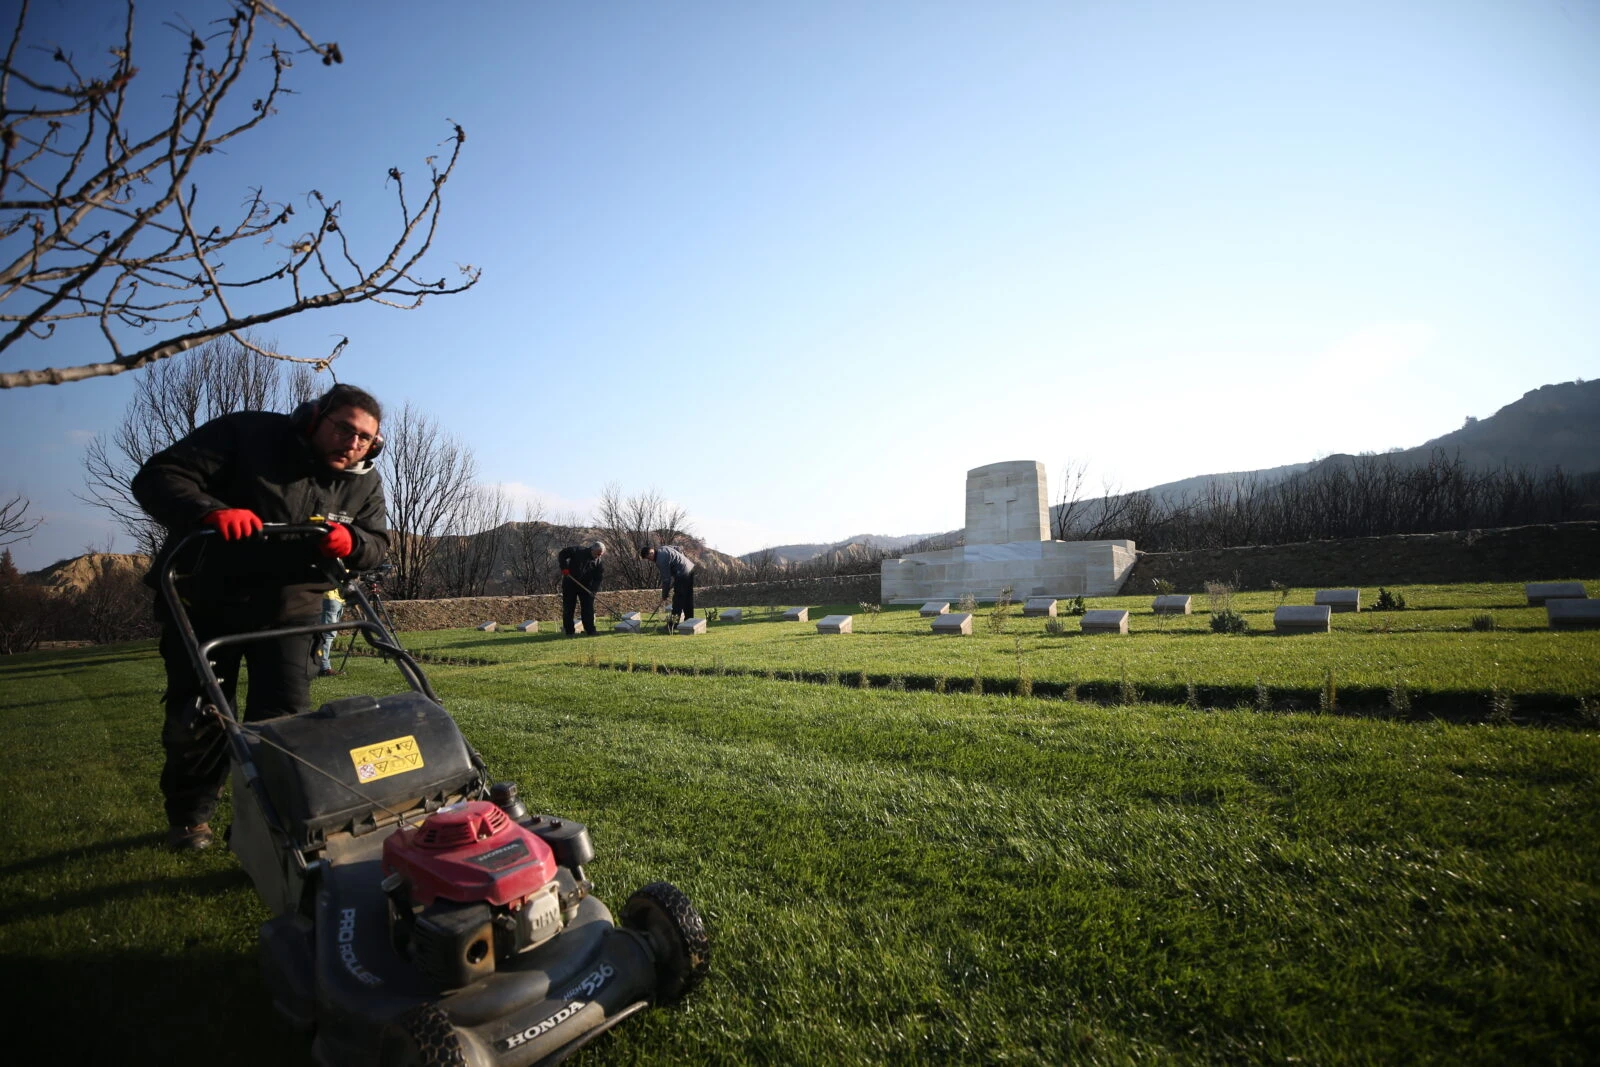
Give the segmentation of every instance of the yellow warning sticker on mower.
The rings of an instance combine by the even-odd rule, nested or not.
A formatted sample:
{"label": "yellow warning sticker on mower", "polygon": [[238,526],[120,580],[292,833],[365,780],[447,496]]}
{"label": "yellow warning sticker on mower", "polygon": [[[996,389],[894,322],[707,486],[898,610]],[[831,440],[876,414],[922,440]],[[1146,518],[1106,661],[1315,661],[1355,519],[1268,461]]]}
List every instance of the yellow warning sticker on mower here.
{"label": "yellow warning sticker on mower", "polygon": [[349,751],[359,782],[366,783],[421,768],[424,764],[420,748],[413,736],[409,735],[390,740],[360,747]]}

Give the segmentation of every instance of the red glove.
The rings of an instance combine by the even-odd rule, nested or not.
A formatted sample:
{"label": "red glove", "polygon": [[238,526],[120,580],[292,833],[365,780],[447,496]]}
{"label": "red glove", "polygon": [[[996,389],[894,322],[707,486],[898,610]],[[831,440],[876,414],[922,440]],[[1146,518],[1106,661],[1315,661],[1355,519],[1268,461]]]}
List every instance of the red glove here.
{"label": "red glove", "polygon": [[337,522],[328,523],[330,529],[321,542],[319,548],[322,555],[329,558],[342,558],[349,555],[353,550],[354,545],[352,535],[347,527]]}
{"label": "red glove", "polygon": [[561,571],[562,576],[570,576],[570,570],[564,567]]}
{"label": "red glove", "polygon": [[253,511],[246,509],[220,509],[211,512],[202,517],[201,524],[217,530],[225,541],[241,540],[259,533],[263,527],[263,522]]}

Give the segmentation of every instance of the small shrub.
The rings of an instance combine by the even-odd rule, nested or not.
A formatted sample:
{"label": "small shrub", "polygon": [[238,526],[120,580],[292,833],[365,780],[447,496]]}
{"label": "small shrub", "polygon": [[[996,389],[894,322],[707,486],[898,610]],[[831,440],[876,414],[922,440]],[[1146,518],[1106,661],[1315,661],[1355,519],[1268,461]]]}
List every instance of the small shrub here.
{"label": "small shrub", "polygon": [[1012,611],[1012,587],[1008,586],[1001,590],[1000,594],[989,614],[989,626],[992,633],[1004,633]]}
{"label": "small shrub", "polygon": [[704,615],[708,622],[716,622],[720,615],[720,609],[717,607],[709,607],[704,610]]}
{"label": "small shrub", "polygon": [[858,602],[860,609],[869,616],[875,616],[881,612],[882,608],[881,603]]}
{"label": "small shrub", "polygon": [[1392,611],[1405,610],[1407,606],[1404,596],[1398,593],[1392,593],[1385,588],[1380,587],[1378,596],[1374,604],[1374,610],[1383,611]]}
{"label": "small shrub", "polygon": [[1050,616],[1045,619],[1044,630],[1046,634],[1054,636],[1060,636],[1066,632],[1066,625],[1062,618],[1055,616]]}
{"label": "small shrub", "polygon": [[889,678],[887,688],[892,691],[903,692],[907,690],[906,682],[904,677],[900,675],[894,675]]}
{"label": "small shrub", "polygon": [[1250,628],[1247,620],[1237,611],[1227,608],[1212,614],[1210,621],[1210,627],[1213,632],[1228,634],[1245,633]]}
{"label": "small shrub", "polygon": [[1255,683],[1255,689],[1254,706],[1256,710],[1263,711],[1269,710],[1271,706],[1270,692],[1259,677]]}
{"label": "small shrub", "polygon": [[1140,694],[1138,687],[1129,681],[1125,665],[1122,669],[1119,687],[1119,703],[1124,706],[1130,706],[1139,702]]}
{"label": "small shrub", "polygon": [[1201,706],[1198,697],[1197,688],[1194,682],[1188,681],[1186,685],[1184,706],[1191,709],[1197,709]]}
{"label": "small shrub", "polygon": [[979,696],[983,695],[984,689],[982,672],[976,672],[973,677],[973,681],[971,689],[971,694]]}
{"label": "small shrub", "polygon": [[1172,595],[1175,591],[1175,587],[1173,583],[1167,579],[1157,578],[1152,580],[1152,588],[1154,593],[1158,596]]}
{"label": "small shrub", "polygon": [[1513,723],[1514,701],[1510,694],[1503,692],[1497,685],[1490,690],[1489,710],[1488,721],[1497,725],[1509,725]]}
{"label": "small shrub", "polygon": [[1396,678],[1388,692],[1388,707],[1397,716],[1404,716],[1409,715],[1412,705],[1408,687],[1403,678]]}
{"label": "small shrub", "polygon": [[632,673],[634,669],[634,661],[631,652],[626,658],[624,670],[628,673]]}
{"label": "small shrub", "polygon": [[650,665],[650,673],[655,674],[659,673],[659,666],[656,660],[652,659]]}
{"label": "small shrub", "polygon": [[1271,589],[1279,594],[1280,598],[1280,605],[1286,603],[1287,598],[1292,590],[1290,585],[1273,580],[1268,582]]}
{"label": "small shrub", "polygon": [[1237,590],[1236,584],[1219,581],[1206,581],[1204,585],[1204,590],[1208,600],[1211,614],[1215,615],[1232,611],[1232,600]]}
{"label": "small shrub", "polygon": [[839,684],[839,677],[836,671],[830,670],[824,675],[823,684],[829,686],[835,686]]}
{"label": "small shrub", "polygon": [[1473,631],[1492,631],[1496,629],[1496,621],[1494,616],[1489,613],[1480,613],[1472,617],[1470,621],[1470,626]]}
{"label": "small shrub", "polygon": [[1084,597],[1081,594],[1067,601],[1065,609],[1062,609],[1062,614],[1069,616],[1082,616],[1087,610]]}
{"label": "small shrub", "polygon": [[1600,727],[1600,700],[1582,697],[1577,697],[1576,708],[1580,723],[1591,728]]}
{"label": "small shrub", "polygon": [[969,592],[962,595],[957,604],[957,612],[970,613],[977,611],[977,600],[973,593]]}
{"label": "small shrub", "polygon": [[938,694],[943,694],[947,693],[948,687],[947,677],[940,675],[934,680],[934,692]]}
{"label": "small shrub", "polygon": [[1337,711],[1337,688],[1331,668],[1326,670],[1324,683],[1319,698],[1319,710],[1324,713],[1331,713]]}
{"label": "small shrub", "polygon": [[1077,683],[1068,683],[1065,688],[1064,695],[1064,699],[1069,702],[1077,702],[1079,698]]}

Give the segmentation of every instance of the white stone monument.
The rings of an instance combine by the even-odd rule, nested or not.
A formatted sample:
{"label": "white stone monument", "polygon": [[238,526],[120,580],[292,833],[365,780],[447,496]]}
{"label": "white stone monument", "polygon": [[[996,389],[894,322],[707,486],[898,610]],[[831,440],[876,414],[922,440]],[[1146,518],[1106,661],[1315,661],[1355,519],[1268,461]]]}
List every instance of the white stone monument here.
{"label": "white stone monument", "polygon": [[1068,542],[1050,540],[1047,482],[1043,464],[1035,461],[1013,461],[991,464],[970,470],[967,476],[965,545],[957,548],[914,554],[882,562],[879,595],[883,604],[924,603],[937,600],[958,600],[968,594],[979,600],[996,600],[1008,586],[1015,601],[1036,597],[1117,596],[1135,561],[1135,545],[1127,540]]}

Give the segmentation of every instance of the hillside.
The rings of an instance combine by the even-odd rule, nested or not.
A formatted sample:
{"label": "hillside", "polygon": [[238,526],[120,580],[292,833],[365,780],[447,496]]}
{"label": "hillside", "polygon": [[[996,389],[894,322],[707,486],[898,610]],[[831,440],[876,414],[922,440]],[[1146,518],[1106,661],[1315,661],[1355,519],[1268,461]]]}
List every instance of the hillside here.
{"label": "hillside", "polygon": [[59,561],[49,567],[24,575],[29,582],[60,590],[68,590],[79,593],[85,592],[96,578],[105,573],[127,572],[142,576],[149,566],[149,558],[143,555],[108,553],[90,553],[85,555]]}
{"label": "hillside", "polygon": [[773,546],[739,556],[745,563],[758,564],[764,559],[774,563],[786,565],[808,561],[821,556],[832,555],[842,558],[852,558],[864,555],[873,550],[897,551],[936,534],[921,534],[894,536],[874,534],[859,534],[829,543],[802,543]]}

